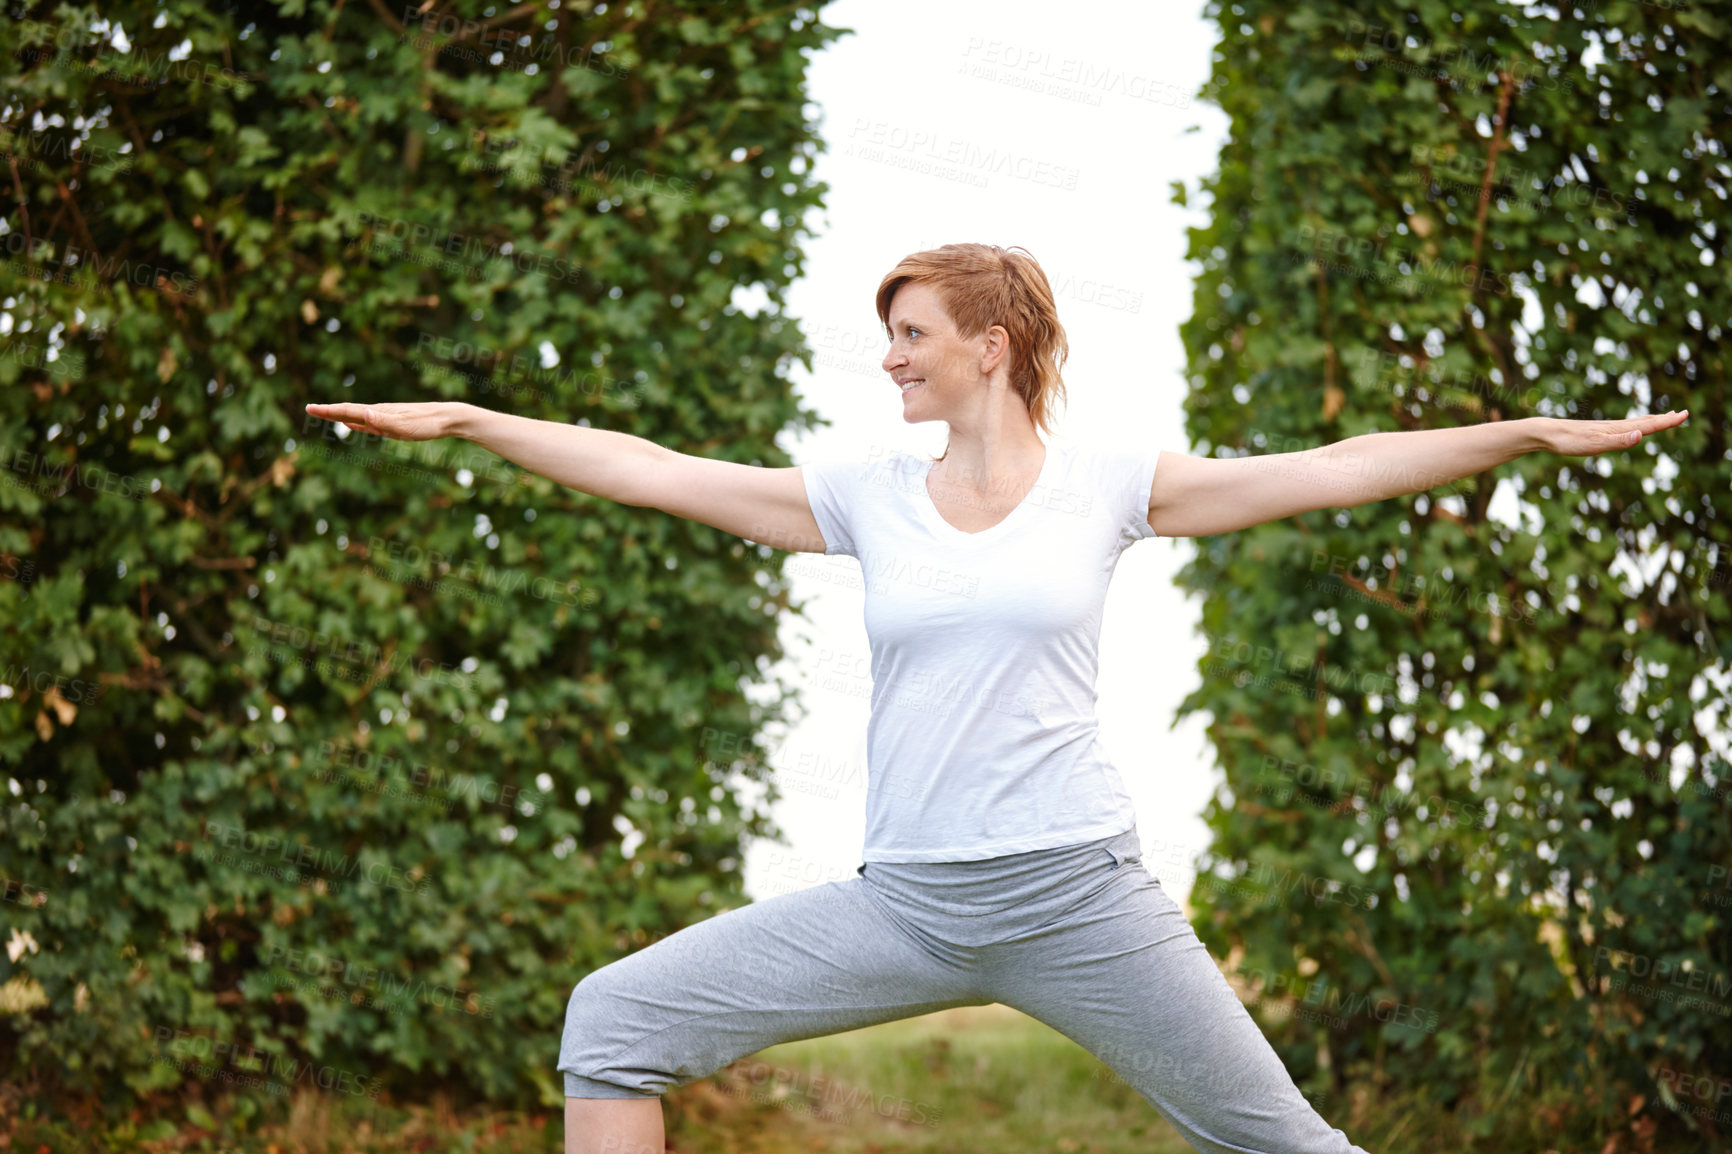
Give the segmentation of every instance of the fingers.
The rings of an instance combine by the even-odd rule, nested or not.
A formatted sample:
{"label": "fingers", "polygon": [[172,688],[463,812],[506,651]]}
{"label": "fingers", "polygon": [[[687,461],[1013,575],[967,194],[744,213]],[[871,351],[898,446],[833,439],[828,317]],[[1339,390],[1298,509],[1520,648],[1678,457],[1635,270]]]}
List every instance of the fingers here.
{"label": "fingers", "polygon": [[1665,413],[1626,418],[1621,420],[1595,420],[1565,419],[1550,427],[1551,451],[1574,456],[1592,456],[1633,447],[1641,442],[1646,435],[1674,428],[1684,422],[1689,416],[1689,410],[1674,410]]}
{"label": "fingers", "polygon": [[354,403],[334,403],[330,404],[308,403],[305,410],[311,416],[345,424],[358,431],[371,431],[375,428],[373,424],[371,406]]}
{"label": "fingers", "polygon": [[1678,411],[1674,410],[1663,414],[1651,415],[1630,419],[1622,424],[1632,424],[1636,427],[1622,430],[1607,430],[1617,444],[1624,447],[1632,446],[1640,442],[1645,434],[1659,431],[1679,425],[1688,417],[1688,410]]}
{"label": "fingers", "polygon": [[319,418],[339,421],[366,420],[365,407],[354,403],[336,403],[330,404],[310,403],[305,407],[308,414]]}
{"label": "fingers", "polygon": [[1683,423],[1688,418],[1688,410],[1680,411],[1673,410],[1666,413],[1646,416],[1634,419],[1637,429],[1643,433],[1654,432],[1673,427]]}

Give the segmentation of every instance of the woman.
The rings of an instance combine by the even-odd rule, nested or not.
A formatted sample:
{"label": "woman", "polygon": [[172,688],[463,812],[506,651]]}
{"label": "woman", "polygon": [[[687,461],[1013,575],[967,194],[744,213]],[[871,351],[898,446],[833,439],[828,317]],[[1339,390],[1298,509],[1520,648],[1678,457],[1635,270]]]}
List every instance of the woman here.
{"label": "woman", "polygon": [[[1006,1003],[1083,1044],[1144,1096],[1200,1151],[1363,1152],[1309,1106],[1160,881],[1142,867],[1132,804],[1095,737],[1094,687],[1101,606],[1119,554],[1142,537],[1212,535],[1315,509],[1351,506],[1439,485],[1541,449],[1583,456],[1629,446],[1687,413],[1598,422],[1531,418],[1456,429],[1365,435],[1304,452],[1226,459],[1043,443],[1068,347],[1045,276],[1027,251],[964,243],[908,256],[882,280],[876,306],[891,342],[883,361],[908,422],[946,421],[950,443],[936,462],[897,452],[879,461],[768,469],[688,456],[626,434],[507,416],[462,404],[309,405],[309,414],[405,441],[457,435],[582,492],[677,514],[783,550],[855,555],[865,570],[873,681],[865,854],[855,877],[753,903],[690,926],[584,977],[570,996],[558,1066],[566,1079],[566,1154],[660,1154],[664,1143],[659,1095],[771,1045],[956,1007]],[[877,789],[887,776],[920,788]]]}

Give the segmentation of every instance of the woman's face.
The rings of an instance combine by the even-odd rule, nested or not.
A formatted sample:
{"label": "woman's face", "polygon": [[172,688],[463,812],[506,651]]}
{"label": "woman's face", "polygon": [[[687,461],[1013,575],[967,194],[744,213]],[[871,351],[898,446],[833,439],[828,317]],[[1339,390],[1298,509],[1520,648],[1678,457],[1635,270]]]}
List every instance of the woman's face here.
{"label": "woman's face", "polygon": [[960,338],[936,291],[924,283],[904,284],[893,296],[889,310],[890,346],[881,364],[901,393],[905,420],[912,422],[940,420],[984,377],[985,358],[993,348],[1002,348],[1001,329],[995,326],[971,341]]}

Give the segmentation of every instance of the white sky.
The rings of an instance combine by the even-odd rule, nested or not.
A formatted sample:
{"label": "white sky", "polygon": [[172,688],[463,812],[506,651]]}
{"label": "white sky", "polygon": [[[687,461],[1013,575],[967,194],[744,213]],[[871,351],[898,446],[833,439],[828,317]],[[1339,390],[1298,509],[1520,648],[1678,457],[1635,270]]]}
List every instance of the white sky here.
{"label": "white sky", "polygon": [[[1081,4],[1057,18],[1050,4],[935,5],[899,0],[841,0],[822,9],[825,23],[856,30],[813,59],[808,87],[829,146],[815,172],[830,185],[827,212],[812,214],[806,275],[790,291],[790,307],[815,353],[812,375],[795,365],[796,389],[834,426],[784,445],[796,462],[865,458],[874,445],[937,454],[947,436],[944,424],[903,422],[899,395],[878,366],[885,344],[871,302],[880,277],[906,253],[958,240],[1024,246],[1042,263],[1072,344],[1058,434],[1085,443],[1137,443],[1183,453],[1183,354],[1177,326],[1190,315],[1194,267],[1185,262],[1186,228],[1205,221],[1194,197],[1189,210],[1169,204],[1171,181],[1195,182],[1212,169],[1226,128],[1223,114],[1191,97],[1207,79],[1214,36],[1197,9],[1130,2]],[[1202,714],[1170,729],[1179,702],[1199,681],[1198,602],[1186,600],[1172,579],[1194,546],[1188,539],[1137,541],[1121,558],[1107,599],[1100,650],[1101,737],[1135,801],[1146,863],[1178,901],[1190,891],[1191,863],[1208,842],[1200,813],[1219,775],[1204,745]],[[853,693],[827,687],[815,668],[819,655],[869,655],[857,560],[795,553],[792,596],[807,615],[786,617],[783,636],[790,658],[771,672],[802,691],[805,714],[770,758],[783,795],[771,811],[789,843],[751,842],[746,857],[746,889],[755,899],[853,876],[864,851],[865,791],[843,786],[832,799],[791,787],[820,779],[792,771],[801,755],[864,762],[869,680],[844,679]],[[1029,160],[1019,169],[982,161],[996,151]]]}

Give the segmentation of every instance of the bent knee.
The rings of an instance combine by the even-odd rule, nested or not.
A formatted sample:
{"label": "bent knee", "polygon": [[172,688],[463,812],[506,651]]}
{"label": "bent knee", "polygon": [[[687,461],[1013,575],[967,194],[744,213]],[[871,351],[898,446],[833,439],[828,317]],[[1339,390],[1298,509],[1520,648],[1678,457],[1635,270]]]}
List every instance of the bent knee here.
{"label": "bent knee", "polygon": [[577,982],[568,996],[567,1011],[568,1026],[575,1019],[583,1020],[604,1019],[614,1016],[621,1001],[618,963],[612,963],[592,971]]}
{"label": "bent knee", "polygon": [[640,1058],[634,1062],[620,1061],[622,1055],[644,1036],[644,1025],[633,1018],[633,1008],[642,1009],[641,1000],[625,996],[616,967],[611,965],[595,970],[575,984],[568,999],[558,1067],[564,1076],[566,1098],[628,1098],[660,1095],[678,1082],[673,1071],[653,1069],[653,1064]]}

